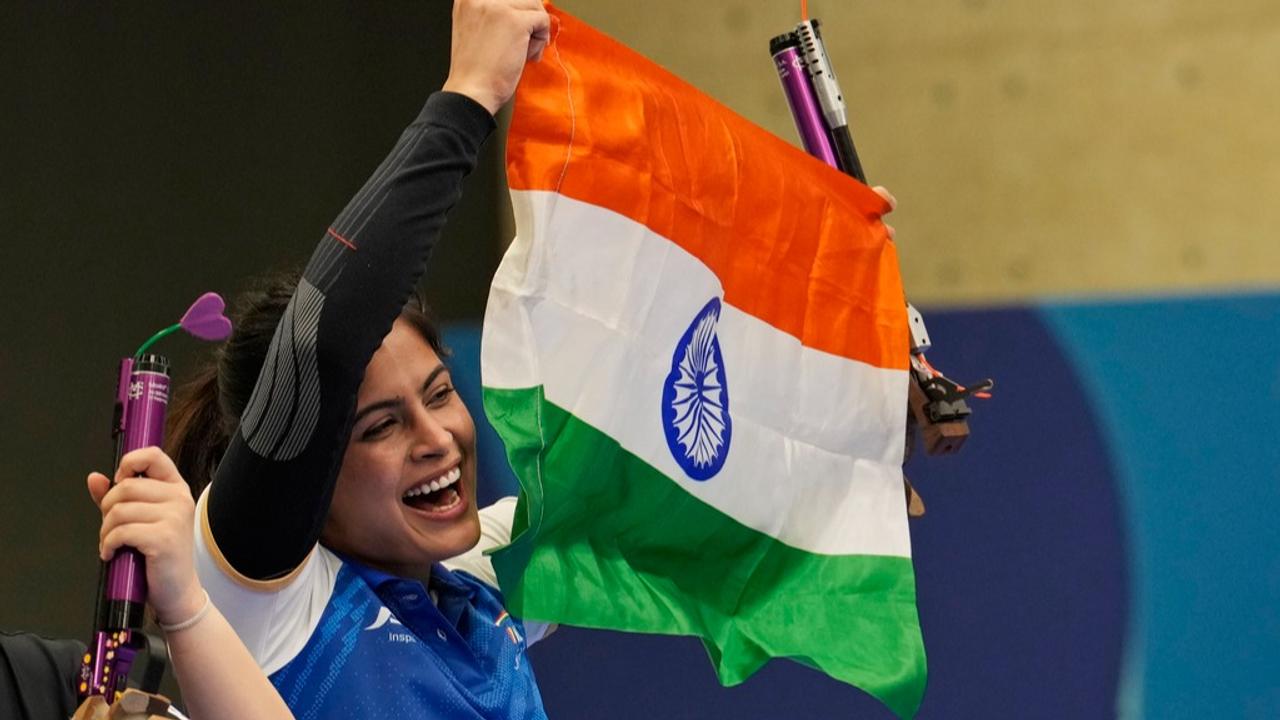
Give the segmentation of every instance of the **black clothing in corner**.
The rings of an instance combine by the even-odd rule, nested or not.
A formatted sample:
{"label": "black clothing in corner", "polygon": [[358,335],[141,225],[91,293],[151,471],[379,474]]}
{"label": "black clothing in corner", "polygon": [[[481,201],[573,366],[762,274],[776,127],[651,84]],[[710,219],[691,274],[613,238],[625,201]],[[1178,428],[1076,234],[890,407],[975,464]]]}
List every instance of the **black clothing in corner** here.
{"label": "black clothing in corner", "polygon": [[74,686],[86,648],[83,643],[73,640],[51,640],[28,633],[0,632],[0,718],[7,720],[66,720],[76,711],[77,701]]}

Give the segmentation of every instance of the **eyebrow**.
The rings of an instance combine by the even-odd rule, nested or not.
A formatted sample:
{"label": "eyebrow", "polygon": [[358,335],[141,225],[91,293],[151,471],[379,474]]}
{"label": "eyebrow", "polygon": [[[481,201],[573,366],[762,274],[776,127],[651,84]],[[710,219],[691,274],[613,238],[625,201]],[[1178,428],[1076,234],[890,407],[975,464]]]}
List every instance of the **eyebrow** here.
{"label": "eyebrow", "polygon": [[[401,407],[404,403],[404,397],[398,396],[393,398],[375,402],[358,410],[353,421],[353,426],[358,423],[366,416],[381,409]],[[424,393],[435,381],[440,374],[448,370],[442,362],[430,372],[424,381],[419,392]]]}

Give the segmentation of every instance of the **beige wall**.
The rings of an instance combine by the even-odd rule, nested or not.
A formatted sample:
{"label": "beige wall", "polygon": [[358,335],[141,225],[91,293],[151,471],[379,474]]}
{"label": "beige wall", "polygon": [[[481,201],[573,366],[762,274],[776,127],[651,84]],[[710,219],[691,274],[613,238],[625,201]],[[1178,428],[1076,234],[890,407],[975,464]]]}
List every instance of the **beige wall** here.
{"label": "beige wall", "polygon": [[[849,105],[856,139],[871,181],[890,186],[902,203],[895,217],[907,287],[912,299],[930,304],[998,302],[1030,297],[1180,292],[1280,286],[1280,2],[1273,0],[1074,1],[816,2],[809,9],[823,21],[829,49]],[[796,137],[767,53],[767,40],[798,21],[799,1],[732,0],[676,1],[561,0],[559,5],[654,59],[757,123],[793,142]]]}

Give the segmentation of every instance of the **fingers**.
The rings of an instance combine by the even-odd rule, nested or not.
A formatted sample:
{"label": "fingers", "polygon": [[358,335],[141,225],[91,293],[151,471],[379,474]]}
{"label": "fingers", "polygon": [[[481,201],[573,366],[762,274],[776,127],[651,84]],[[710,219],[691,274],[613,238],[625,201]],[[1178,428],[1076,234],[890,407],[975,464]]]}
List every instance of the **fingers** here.
{"label": "fingers", "polygon": [[101,508],[103,498],[110,489],[111,481],[106,475],[96,472],[92,472],[87,477],[87,485],[91,498],[96,505]]}
{"label": "fingers", "polygon": [[549,15],[540,3],[533,0],[456,0],[454,6],[450,72],[443,89],[469,96],[494,114],[510,99],[519,81],[526,61],[540,57],[551,35],[551,23]]}
{"label": "fingers", "polygon": [[[896,210],[897,204],[896,198],[888,189],[883,186],[876,186],[871,189],[884,199],[889,205],[889,212]],[[889,240],[894,240],[896,235],[896,229],[891,225],[885,224]]]}
{"label": "fingers", "polygon": [[108,562],[123,548],[133,548],[145,558],[145,570],[149,587],[149,601],[159,617],[187,617],[182,608],[191,604],[191,599],[200,595],[193,565],[193,533],[195,504],[188,487],[170,458],[157,448],[151,447],[127,453],[122,459],[116,472],[114,486],[102,473],[92,473],[86,478],[89,492],[103,513],[99,544],[99,557]]}
{"label": "fingers", "polygon": [[550,20],[548,15],[542,10],[535,12],[528,12],[524,14],[524,20],[528,34],[528,43],[526,54],[526,60],[540,60],[542,52],[550,38]]}
{"label": "fingers", "polygon": [[183,484],[158,482],[156,479],[148,477],[127,477],[118,481],[115,486],[111,487],[102,499],[100,506],[104,514],[117,504],[124,502],[163,503],[176,503],[183,507],[194,507],[194,502],[188,488]]}
{"label": "fingers", "polygon": [[155,557],[162,549],[172,546],[176,539],[168,533],[169,526],[162,522],[140,523],[135,522],[114,527],[100,539],[100,558],[104,561],[109,561],[121,547],[130,547],[135,549],[147,558]]}
{"label": "fingers", "polygon": [[136,547],[146,555],[151,556],[158,547],[180,542],[182,533],[190,534],[194,513],[194,503],[189,489],[171,459],[158,448],[148,447],[124,454],[115,475],[114,485],[102,473],[91,473],[87,479],[88,491],[104,515],[100,535],[100,556],[108,560],[122,544]]}
{"label": "fingers", "polygon": [[165,486],[142,479],[131,481],[141,487],[119,486],[108,493],[101,506],[103,514],[103,526],[107,527],[130,522],[148,522],[163,518],[171,518],[178,520],[194,517],[194,504],[188,495],[184,496],[172,491],[164,492]]}
{"label": "fingers", "polygon": [[128,477],[145,476],[152,479],[170,483],[177,482],[186,484],[172,460],[160,449],[156,447],[148,447],[129,452],[122,457],[114,478],[117,484]]}
{"label": "fingers", "polygon": [[[87,476],[86,482],[91,498],[105,515],[114,504],[128,500],[150,502],[162,502],[184,496],[190,505],[190,491],[171,459],[158,448],[150,447],[130,452],[123,456],[114,477],[114,482],[102,473],[94,472]],[[150,481],[139,484],[131,481],[139,479]]]}
{"label": "fingers", "polygon": [[877,184],[877,186],[872,188],[876,195],[883,197],[884,201],[888,202],[888,211],[889,209],[891,214],[893,210],[897,210],[897,197],[893,197],[893,193],[881,184]]}
{"label": "fingers", "polygon": [[527,59],[535,62],[541,60],[544,49],[549,42],[552,34],[552,18],[539,6],[538,11],[531,17],[529,46],[527,52]]}
{"label": "fingers", "polygon": [[99,542],[99,556],[104,561],[110,561],[121,547],[132,547],[147,556],[147,551],[141,546],[145,545],[150,549],[151,531],[158,527],[160,523],[140,524],[135,523],[110,527],[104,523]]}
{"label": "fingers", "polygon": [[173,483],[159,483],[153,478],[132,476],[123,478],[114,484],[103,473],[93,472],[88,475],[86,482],[91,498],[104,513],[117,503],[127,500],[135,500],[158,502],[168,499],[172,496],[183,494],[190,495],[189,489],[184,493]]}
{"label": "fingers", "polygon": [[[121,543],[134,546],[147,555],[153,554],[147,549],[154,547],[182,547],[189,543],[194,519],[194,505],[188,500],[174,494],[159,501],[130,500],[103,504],[104,514],[100,534],[100,551],[107,560]],[[110,543],[107,538],[120,537],[120,533],[126,533],[131,538],[140,538],[137,542],[125,541]],[[139,480],[135,483],[164,487],[156,483]]]}
{"label": "fingers", "polygon": [[126,478],[106,493],[100,504],[103,520],[100,532],[100,547],[106,560],[114,552],[115,546],[108,548],[106,538],[121,528],[139,526],[161,525],[179,534],[189,534],[194,521],[195,505],[185,485],[162,483],[149,478]]}

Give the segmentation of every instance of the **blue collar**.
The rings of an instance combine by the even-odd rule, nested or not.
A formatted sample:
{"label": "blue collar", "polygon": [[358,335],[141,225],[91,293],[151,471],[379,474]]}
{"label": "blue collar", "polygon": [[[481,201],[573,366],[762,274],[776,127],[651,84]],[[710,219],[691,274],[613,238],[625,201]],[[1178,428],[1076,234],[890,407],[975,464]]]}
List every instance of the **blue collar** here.
{"label": "blue collar", "polygon": [[[334,553],[372,588],[380,594],[386,585],[391,584],[415,583],[421,587],[420,581],[391,574],[364,564],[346,555]],[[475,593],[475,588],[462,580],[453,572],[440,563],[432,563],[428,587],[438,592],[461,595],[471,598]]]}

